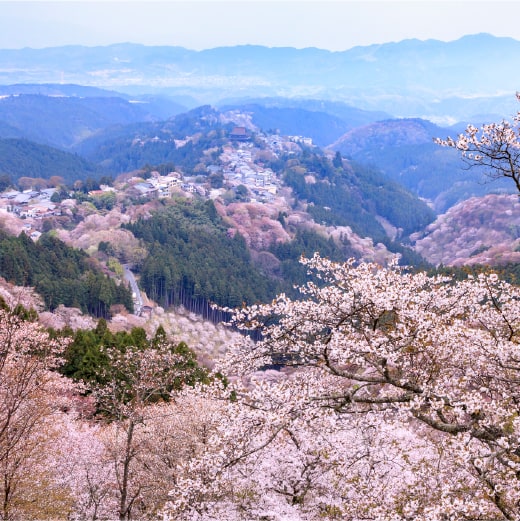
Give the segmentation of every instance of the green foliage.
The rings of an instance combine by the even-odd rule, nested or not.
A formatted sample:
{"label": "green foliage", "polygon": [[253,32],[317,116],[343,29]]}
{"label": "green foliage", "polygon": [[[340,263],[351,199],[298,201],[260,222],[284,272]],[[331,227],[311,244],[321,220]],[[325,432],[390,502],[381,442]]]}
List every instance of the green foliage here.
{"label": "green foliage", "polygon": [[118,377],[111,372],[109,352],[124,353],[128,348],[142,352],[149,349],[157,349],[164,345],[169,346],[170,352],[179,356],[177,366],[179,377],[174,380],[170,389],[164,389],[165,393],[182,388],[183,385],[194,385],[199,382],[208,382],[208,373],[206,369],[198,365],[195,353],[188,346],[185,342],[176,343],[168,341],[163,327],[159,326],[154,336],[149,340],[143,328],[135,327],[128,332],[124,331],[113,333],[109,330],[105,319],[100,319],[95,329],[71,331],[67,330],[52,333],[56,336],[64,336],[70,338],[70,342],[67,347],[64,354],[64,362],[60,369],[62,374],[76,381],[81,381],[89,385],[106,385],[109,377]]}
{"label": "green foliage", "polygon": [[338,151],[337,151],[334,158],[332,162],[334,167],[337,168],[342,168],[343,164],[341,153]]}
{"label": "green foliage", "polygon": [[245,185],[241,184],[240,184],[233,190],[235,198],[236,201],[241,202],[247,202],[249,199],[249,191]]}
{"label": "green foliage", "polygon": [[476,256],[490,249],[492,247],[488,245],[481,245],[471,252],[469,256],[472,257]]}
{"label": "green foliage", "polygon": [[24,232],[17,237],[10,236],[0,232],[0,275],[9,281],[19,285],[32,286],[41,294],[48,309],[52,310],[60,304],[77,308],[96,316],[108,317],[112,304],[122,304],[131,311],[133,305],[130,291],[124,286],[116,283],[90,264],[88,256],[80,250],[69,247],[51,234],[43,234],[38,241],[34,243]]}
{"label": "green foliage", "polygon": [[209,381],[208,373],[206,369],[198,365],[195,353],[188,346],[185,342],[181,341],[178,345],[172,345],[171,349],[172,353],[179,355],[181,360],[177,365],[180,370],[179,373],[183,375],[176,378],[173,384],[173,390],[180,390],[185,385],[193,386],[199,382],[208,383]]}
{"label": "green foliage", "polygon": [[70,198],[70,195],[68,190],[63,186],[59,186],[56,190],[52,195],[50,200],[54,203],[59,203],[66,199]]}
{"label": "green foliage", "polygon": [[108,366],[108,359],[105,354],[101,352],[101,341],[104,336],[99,336],[95,330],[77,330],[72,336],[71,342],[67,347],[64,356],[65,363],[60,370],[64,375],[78,381],[92,382],[97,381],[100,368]]}
{"label": "green foliage", "polygon": [[123,267],[118,260],[114,257],[110,257],[107,262],[107,267],[113,272],[120,278],[123,278],[124,274],[124,270]]}
{"label": "green foliage", "polygon": [[101,252],[105,253],[107,255],[111,256],[115,255],[115,251],[114,251],[113,247],[109,241],[100,241],[98,245],[98,251]]}
{"label": "green foliage", "polygon": [[109,211],[112,210],[116,202],[116,196],[115,192],[110,191],[102,194],[103,195],[92,197],[92,201],[95,207],[99,210],[105,209]]}
{"label": "green foliage", "polygon": [[222,188],[224,184],[224,177],[222,172],[218,172],[218,173],[211,174],[208,176],[208,180],[210,184],[211,187],[215,189]]}
{"label": "green foliage", "polygon": [[102,347],[109,347],[122,351],[131,346],[140,349],[144,349],[150,345],[143,328],[135,327],[129,332],[124,331],[113,333],[109,330],[105,319],[100,319],[95,330],[78,330],[74,332],[65,331],[61,334],[72,338],[64,353],[64,363],[61,369],[62,374],[77,381],[103,383],[101,376],[108,365],[109,359],[103,351]]}
{"label": "green foliage", "polygon": [[208,302],[224,306],[238,307],[244,302],[266,301],[274,296],[277,288],[274,282],[262,276],[252,263],[245,241],[239,234],[231,235],[217,213],[212,201],[206,201],[178,199],[172,204],[157,212],[150,219],[142,219],[126,226],[134,235],[145,243],[149,251],[148,257],[144,260],[141,272],[141,284],[150,297],[166,306],[180,304],[203,314],[212,314]]}
{"label": "green foliage", "polygon": [[76,180],[92,176],[98,176],[103,174],[103,169],[76,155],[47,146],[38,144],[24,139],[0,139],[0,171],[14,183],[20,178],[28,175],[32,177],[48,179],[53,176],[61,176],[66,184],[71,184]]}
{"label": "green foliage", "polygon": [[344,239],[341,246],[336,245],[332,238],[327,238],[311,230],[298,230],[293,240],[285,243],[277,243],[272,245],[270,250],[281,262],[281,266],[282,276],[284,280],[284,291],[294,297],[298,297],[299,293],[293,290],[294,285],[303,285],[309,278],[307,270],[299,261],[302,256],[310,257],[316,252],[320,252],[320,255],[335,261],[341,261],[355,255],[348,240]]}

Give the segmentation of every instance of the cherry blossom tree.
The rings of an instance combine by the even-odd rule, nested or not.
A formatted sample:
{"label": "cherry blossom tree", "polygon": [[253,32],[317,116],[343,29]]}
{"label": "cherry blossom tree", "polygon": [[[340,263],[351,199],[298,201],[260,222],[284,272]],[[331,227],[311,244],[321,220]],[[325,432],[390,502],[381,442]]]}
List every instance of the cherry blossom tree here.
{"label": "cherry blossom tree", "polygon": [[[388,269],[369,263],[334,263],[316,256],[302,261],[321,278],[322,284],[309,283],[301,288],[302,300],[291,300],[282,294],[270,304],[250,306],[236,312],[234,322],[238,327],[262,332],[261,342],[240,342],[220,370],[237,377],[232,385],[220,391],[223,408],[220,424],[207,451],[188,463],[191,471],[175,485],[168,508],[172,519],[315,519],[319,518],[408,520],[483,519],[520,519],[520,424],[518,412],[520,364],[520,289],[488,274],[461,281],[408,272],[392,264]],[[265,368],[273,365],[285,367],[278,380],[266,380]]]}
{"label": "cherry blossom tree", "polygon": [[145,427],[138,432],[141,450],[135,462],[135,466],[140,475],[140,482],[142,486],[141,502],[142,517],[148,516],[152,518],[163,508],[168,499],[170,491],[182,477],[181,469],[206,449],[216,426],[220,421],[220,404],[201,396],[183,392],[178,392],[173,402],[156,404],[148,407],[149,418]]}
{"label": "cherry blossom tree", "polygon": [[156,414],[167,410],[159,407],[151,407],[152,404],[171,401],[185,383],[203,376],[204,372],[196,364],[195,355],[182,343],[175,345],[167,340],[164,330],[160,329],[154,338],[141,347],[129,346],[122,347],[105,346],[103,352],[107,358],[107,365],[100,371],[99,382],[90,386],[96,399],[100,413],[104,414],[108,422],[103,434],[103,442],[114,469],[118,502],[117,515],[120,520],[131,519],[135,511],[140,512],[139,518],[147,514],[146,498],[150,487],[149,481],[143,478],[143,465],[138,464],[148,457],[148,452],[152,443],[150,425],[157,421]]}
{"label": "cherry blossom tree", "polygon": [[[492,123],[484,125],[479,129],[472,125],[468,125],[464,133],[459,135],[456,139],[449,137],[445,139],[436,138],[435,142],[440,145],[449,147],[459,150],[468,167],[478,166],[483,168],[488,176],[493,179],[507,178],[512,180],[518,192],[520,192],[520,111],[510,121],[504,120],[499,123]],[[520,93],[516,93],[516,97],[520,102]]]}
{"label": "cherry blossom tree", "polygon": [[113,519],[118,507],[117,498],[114,490],[116,481],[114,467],[109,454],[103,442],[104,426],[98,422],[87,421],[69,413],[61,416],[56,427],[61,435],[54,440],[54,445],[48,448],[53,461],[51,467],[55,472],[55,480],[62,490],[68,491],[69,503],[60,513],[60,517],[80,521],[92,521]]}
{"label": "cherry blossom tree", "polygon": [[52,340],[37,323],[31,320],[32,315],[20,307],[14,312],[5,307],[0,312],[0,516],[2,520],[40,518],[52,512],[52,506],[60,508],[61,500],[48,466],[49,460],[48,449],[59,433],[54,427],[55,419],[68,404],[68,396],[74,386],[53,370],[59,365],[59,357],[64,346],[59,342]]}

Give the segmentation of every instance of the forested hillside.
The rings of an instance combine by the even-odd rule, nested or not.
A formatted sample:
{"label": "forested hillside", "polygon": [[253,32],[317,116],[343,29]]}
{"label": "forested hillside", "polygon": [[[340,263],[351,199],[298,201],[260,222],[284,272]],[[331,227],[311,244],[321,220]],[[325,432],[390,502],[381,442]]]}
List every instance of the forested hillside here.
{"label": "forested hillside", "polygon": [[140,268],[141,284],[149,297],[165,306],[181,304],[206,316],[213,316],[209,303],[227,307],[236,307],[246,303],[267,302],[281,291],[294,295],[294,285],[304,283],[308,277],[307,271],[299,262],[301,255],[310,255],[315,251],[320,251],[331,259],[340,260],[353,253],[347,241],[342,245],[311,230],[297,231],[295,237],[288,242],[273,244],[268,251],[277,267],[274,273],[264,269],[260,263],[254,262],[242,236],[229,228],[216,211],[213,202],[193,201],[178,199],[155,212],[149,217],[124,226],[147,246],[148,254]]}
{"label": "forested hillside", "polygon": [[276,294],[277,284],[264,276],[254,267],[248,250],[242,237],[229,231],[217,213],[212,202],[178,200],[147,218],[125,226],[148,247],[148,254],[141,267],[141,284],[149,297],[165,306],[183,304],[190,308],[206,314],[212,314],[207,306],[211,301],[222,306],[239,306],[244,302],[252,303],[268,300]]}
{"label": "forested hillside", "polygon": [[21,177],[27,177],[49,179],[54,176],[60,176],[66,184],[72,185],[77,180],[84,180],[89,177],[98,178],[107,173],[103,168],[75,154],[23,139],[0,139],[0,174],[9,176],[13,184]]}
{"label": "forested hillside", "polygon": [[1,231],[0,236],[0,275],[10,282],[22,286],[32,286],[43,297],[46,307],[51,310],[62,304],[66,306],[78,308],[97,317],[110,317],[110,307],[114,304],[121,304],[131,311],[133,307],[131,294],[126,285],[117,283],[102,272],[99,267],[94,266],[86,253],[81,250],[71,248],[50,234],[43,234],[36,243],[24,233],[15,238]]}
{"label": "forested hillside", "polygon": [[414,264],[421,261],[410,251],[406,251],[398,242],[393,242],[381,221],[381,217],[394,227],[394,238],[403,238],[433,222],[434,213],[426,204],[415,197],[398,184],[390,181],[376,170],[357,164],[344,164],[339,154],[332,163],[324,157],[316,154],[304,153],[296,165],[292,160],[286,170],[284,180],[292,188],[299,199],[312,203],[306,208],[315,221],[337,226],[350,226],[360,237],[370,237],[376,242],[383,242],[392,251],[405,254],[404,262]]}
{"label": "forested hillside", "polygon": [[[118,207],[120,219],[128,206],[138,208],[144,201],[134,187],[142,176],[148,178],[157,170],[165,174],[178,169],[177,176],[198,174],[190,179],[197,196],[188,195],[177,185],[178,197],[162,200],[150,218],[139,218],[125,225],[146,252],[145,260],[136,264],[142,286],[151,300],[166,307],[181,304],[192,310],[210,315],[210,303],[232,307],[246,303],[270,301],[280,290],[293,295],[293,285],[305,282],[306,272],[299,264],[300,255],[320,251],[338,262],[351,256],[360,257],[379,247],[383,259],[390,252],[401,254],[401,263],[419,265],[425,261],[404,244],[410,234],[422,229],[435,219],[432,210],[422,201],[374,169],[343,159],[338,152],[334,158],[318,147],[303,144],[284,136],[253,130],[249,142],[242,144],[233,143],[229,136],[234,125],[228,116],[207,105],[162,122],[137,123],[108,129],[81,143],[81,152],[100,165],[92,171],[91,164],[77,156],[22,140],[4,140],[0,143],[15,151],[3,155],[22,168],[27,172],[33,159],[41,170],[33,172],[34,177],[47,177],[44,168],[48,163],[53,175],[61,174],[69,189],[61,188],[56,203],[73,196],[75,211],[67,210],[60,220],[47,220],[47,227],[58,225],[73,227],[92,211],[102,213]],[[88,183],[71,191],[74,180],[91,179],[106,173],[105,167],[116,173],[125,172],[115,187],[101,196],[84,193],[99,188],[99,183]],[[262,219],[256,219],[262,203],[255,198],[268,196],[274,205]],[[220,216],[207,196],[213,188],[216,192]],[[352,233],[366,244],[361,249],[351,243]],[[292,211],[300,212],[305,222],[298,224],[291,216]],[[251,212],[248,226],[244,228],[240,214]],[[84,167],[80,174],[69,161],[75,159]],[[7,164],[4,170],[16,181],[16,172]],[[127,183],[129,172],[135,172],[134,181]],[[97,242],[88,247],[101,251]],[[78,307],[91,309],[82,300]],[[271,188],[266,192],[266,175]],[[104,198],[110,201],[110,206],[103,204]],[[210,175],[210,166],[218,172]],[[106,315],[104,309],[94,314]],[[110,242],[102,238],[103,247]],[[82,245],[93,242],[82,239]]]}
{"label": "forested hillside", "polygon": [[345,156],[364,164],[371,165],[393,180],[419,196],[433,201],[437,212],[442,212],[459,202],[473,196],[481,196],[493,191],[511,191],[506,182],[500,181],[493,184],[486,183],[481,172],[470,171],[465,168],[458,155],[452,150],[442,149],[433,142],[434,138],[443,138],[457,131],[440,127],[422,119],[405,119],[403,120],[385,120],[351,130],[331,145],[331,149],[339,151]]}
{"label": "forested hillside", "polygon": [[500,266],[510,262],[515,263],[520,261],[520,203],[517,195],[497,195],[491,194],[480,198],[471,198],[456,205],[443,214],[439,215],[434,222],[412,237],[415,250],[434,265],[458,266],[479,264],[484,265]]}

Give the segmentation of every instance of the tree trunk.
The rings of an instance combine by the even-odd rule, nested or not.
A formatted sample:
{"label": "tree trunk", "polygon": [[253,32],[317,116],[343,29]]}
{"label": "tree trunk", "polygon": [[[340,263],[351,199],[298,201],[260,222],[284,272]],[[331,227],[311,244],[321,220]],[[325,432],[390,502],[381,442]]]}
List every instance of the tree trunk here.
{"label": "tree trunk", "polygon": [[128,496],[129,471],[131,462],[133,458],[132,449],[133,435],[135,426],[134,421],[130,418],[127,433],[125,450],[125,454],[123,462],[123,474],[120,488],[121,494],[119,512],[119,520],[124,521],[125,519],[130,519],[130,504],[127,504]]}

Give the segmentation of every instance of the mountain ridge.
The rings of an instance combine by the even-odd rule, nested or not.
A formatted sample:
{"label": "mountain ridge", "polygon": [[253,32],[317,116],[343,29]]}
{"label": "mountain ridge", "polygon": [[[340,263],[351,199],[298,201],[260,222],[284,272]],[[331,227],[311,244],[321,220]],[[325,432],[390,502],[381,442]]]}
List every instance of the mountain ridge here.
{"label": "mountain ridge", "polygon": [[[409,40],[355,47],[344,51],[330,51],[314,48],[297,49],[292,47],[239,46],[219,47],[197,51],[175,46],[149,46],[128,43],[94,47],[68,46],[39,49],[0,49],[0,83],[26,83],[36,80],[43,83],[76,83],[136,93],[145,91],[194,96],[200,104],[211,103],[237,94],[256,96],[318,97],[333,100],[341,100],[367,110],[382,110],[399,117],[426,117],[468,119],[476,112],[475,99],[492,104],[492,113],[506,116],[512,103],[507,98],[498,96],[509,92],[514,93],[520,83],[520,74],[510,57],[520,54],[520,42],[511,38],[498,37],[483,33],[467,36],[448,42],[437,40]],[[475,97],[471,103],[463,98],[469,95]],[[451,98],[457,99],[458,103],[446,103]]]}

